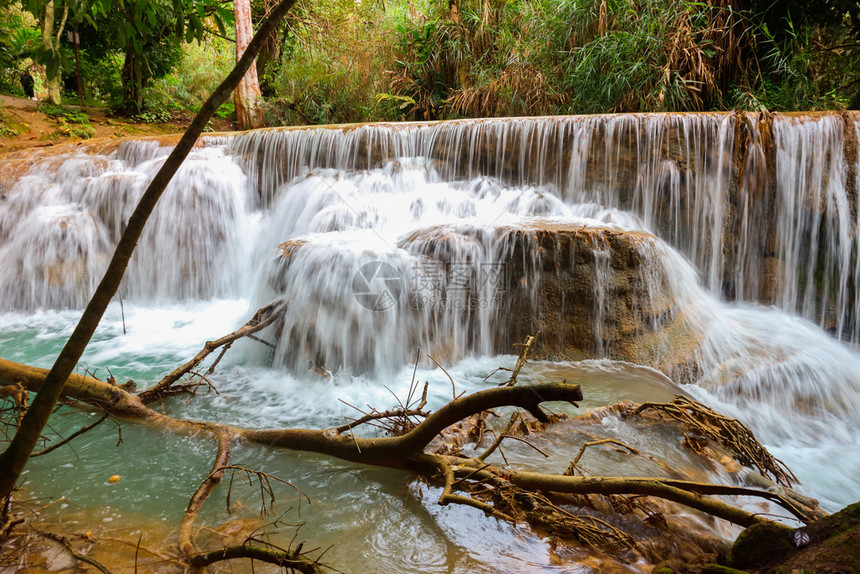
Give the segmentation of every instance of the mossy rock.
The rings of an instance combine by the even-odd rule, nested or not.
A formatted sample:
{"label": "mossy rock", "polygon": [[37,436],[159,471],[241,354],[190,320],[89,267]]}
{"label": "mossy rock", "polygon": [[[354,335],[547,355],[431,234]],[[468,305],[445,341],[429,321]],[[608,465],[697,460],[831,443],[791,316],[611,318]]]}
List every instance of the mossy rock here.
{"label": "mossy rock", "polygon": [[748,572],[717,564],[708,564],[701,569],[700,574],[749,574]]}
{"label": "mossy rock", "polygon": [[675,559],[668,559],[655,564],[652,570],[651,574],[687,574],[689,570],[688,565],[683,561]]}
{"label": "mossy rock", "polygon": [[810,542],[798,549],[794,543],[794,531],[783,526],[771,523],[755,525],[742,532],[732,548],[729,563],[732,567],[750,570],[763,574],[792,574],[800,571],[809,574],[860,574],[860,503],[855,503],[832,515],[814,522],[803,528]]}
{"label": "mossy rock", "polygon": [[810,540],[809,544],[793,551],[790,555],[785,556],[772,571],[776,574],[790,574],[796,571],[804,571],[808,574],[860,574],[860,503],[855,503],[830,516],[812,523],[804,529]]}
{"label": "mossy rock", "polygon": [[741,532],[734,544],[730,554],[729,561],[731,566],[743,569],[756,568],[780,562],[795,549],[792,543],[792,530],[779,524],[771,522],[767,522],[754,525]]}

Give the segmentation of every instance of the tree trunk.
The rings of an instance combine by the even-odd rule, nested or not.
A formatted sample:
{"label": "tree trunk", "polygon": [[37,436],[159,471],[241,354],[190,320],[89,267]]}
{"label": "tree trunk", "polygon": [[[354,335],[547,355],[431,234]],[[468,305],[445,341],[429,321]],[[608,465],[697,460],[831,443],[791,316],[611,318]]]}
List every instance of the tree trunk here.
{"label": "tree trunk", "polygon": [[[439,455],[426,452],[428,445],[444,429],[477,413],[505,406],[514,406],[526,410],[539,420],[549,421],[539,405],[544,402],[581,400],[583,395],[578,385],[562,383],[490,388],[457,398],[431,413],[406,433],[398,436],[362,437],[344,433],[360,425],[359,421],[328,429],[244,429],[216,423],[177,419],[147,407],[141,398],[113,385],[87,376],[72,375],[64,392],[67,396],[103,407],[114,416],[137,422],[148,423],[162,430],[186,434],[203,432],[217,439],[243,440],[272,447],[323,454],[352,462],[416,473],[430,480],[444,469],[449,471],[451,481],[477,480],[498,484],[501,477],[505,483],[533,492],[585,494],[632,494],[658,497],[694,508],[745,527],[770,519],[742,510],[711,496],[726,495],[758,496],[779,505],[805,523],[817,516],[777,493],[741,487],[718,485],[663,478],[584,476],[564,475],[499,468],[482,460],[459,455]],[[19,383],[32,392],[43,394],[47,379],[47,370],[0,359],[0,387]],[[449,494],[440,499],[440,503],[454,502],[465,503],[469,499]],[[478,502],[486,511],[491,506]]]}
{"label": "tree trunk", "polygon": [[55,40],[54,35],[55,12],[53,0],[45,5],[40,15],[41,38],[43,47],[51,56],[51,61],[46,64],[47,89],[49,102],[54,105],[61,105],[61,100],[62,75],[59,57],[60,37],[64,28],[68,12],[68,7],[66,7]]}
{"label": "tree trunk", "polygon": [[210,118],[236,87],[251,65],[264,40],[293,5],[296,0],[282,0],[261,24],[258,32],[251,41],[239,62],[203,105],[180,140],[147,188],[127,224],[103,278],[89,302],[75,329],[51,368],[7,449],[0,456],[0,503],[8,498],[14,489],[67,381],[89,342],[107,307],[119,287],[132,254],[147,221],[162,193],[202,133]]}
{"label": "tree trunk", "polygon": [[[250,67],[234,92],[235,107],[239,129],[244,130],[262,127],[264,123],[261,96],[257,72],[256,63],[252,62]],[[251,14],[250,0],[234,0],[236,48],[237,61],[245,52],[253,34],[253,26]]]}
{"label": "tree trunk", "polygon": [[122,109],[126,114],[133,115],[143,112],[143,78],[141,56],[135,53],[133,46],[129,45],[126,49],[124,64],[121,73],[121,77],[123,92],[123,98]]}

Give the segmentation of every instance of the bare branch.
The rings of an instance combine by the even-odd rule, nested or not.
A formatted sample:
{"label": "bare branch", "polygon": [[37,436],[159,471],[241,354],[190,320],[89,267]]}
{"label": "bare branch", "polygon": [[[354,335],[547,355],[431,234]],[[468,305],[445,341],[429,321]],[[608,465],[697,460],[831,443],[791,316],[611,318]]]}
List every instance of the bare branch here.
{"label": "bare branch", "polygon": [[196,568],[203,568],[217,562],[239,558],[248,558],[261,561],[304,574],[319,574],[323,572],[321,565],[295,552],[282,552],[265,549],[258,546],[244,545],[225,547],[224,548],[188,557],[190,564]]}
{"label": "bare branch", "polygon": [[506,381],[498,385],[500,386],[508,386],[510,387],[516,385],[518,376],[520,371],[527,361],[527,356],[533,343],[540,334],[540,330],[533,336],[527,336],[526,341],[522,344],[523,348],[513,369],[511,377]]}
{"label": "bare branch", "polygon": [[106,420],[110,416],[110,412],[105,412],[97,421],[89,425],[83,427],[58,443],[55,444],[40,451],[32,453],[31,457],[41,456],[47,454],[68,443],[75,438],[94,428]]}
{"label": "bare branch", "polygon": [[[180,525],[179,536],[179,546],[183,553],[189,557],[193,556],[196,552],[192,527],[195,520],[204,502],[222,479],[230,456],[230,440],[227,432],[221,432],[216,435],[218,442],[218,448],[213,469],[203,481],[192,497],[185,511]],[[206,564],[195,567],[199,572],[203,572]]]}
{"label": "bare branch", "polygon": [[57,542],[63,546],[76,560],[89,564],[104,574],[112,574],[112,572],[99,562],[92,558],[77,552],[67,538],[54,533],[33,529],[37,534],[43,537]]}
{"label": "bare branch", "polygon": [[156,400],[179,379],[197,367],[207,356],[220,347],[230,344],[239,339],[260,331],[276,320],[286,309],[287,305],[286,301],[275,301],[258,310],[252,318],[239,329],[225,336],[213,341],[207,341],[201,351],[192,359],[163,378],[153,387],[142,392],[138,395],[142,401],[146,402]]}
{"label": "bare branch", "polygon": [[720,414],[702,404],[680,395],[670,403],[643,403],[636,409],[635,414],[651,409],[664,413],[686,426],[716,441],[733,452],[741,464],[748,466],[755,466],[765,478],[769,473],[773,475],[776,482],[790,488],[793,482],[799,482],[797,478],[783,462],[772,456],[756,438],[750,429],[738,420]]}
{"label": "bare branch", "polygon": [[513,427],[519,417],[519,412],[515,411],[512,415],[507,425],[501,432],[497,434],[494,442],[482,454],[477,457],[477,460],[483,461],[497,449],[499,448],[506,435]]}
{"label": "bare branch", "polygon": [[640,454],[640,451],[616,439],[608,438],[596,440],[583,443],[578,453],[570,465],[565,474],[569,475],[573,475],[580,460],[587,448],[604,444],[613,444],[624,448],[633,454]]}
{"label": "bare branch", "polygon": [[456,390],[455,383],[453,379],[446,369],[438,362],[435,358],[428,354],[427,357],[438,367],[442,370],[449,379],[451,383],[452,387],[452,399],[457,399],[458,397]]}

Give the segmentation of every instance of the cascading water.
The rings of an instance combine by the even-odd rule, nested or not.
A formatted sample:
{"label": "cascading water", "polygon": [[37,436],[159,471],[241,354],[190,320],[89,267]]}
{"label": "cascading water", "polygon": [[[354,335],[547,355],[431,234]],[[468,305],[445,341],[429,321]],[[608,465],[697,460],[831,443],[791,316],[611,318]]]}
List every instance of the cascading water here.
{"label": "cascading water", "polygon": [[[247,345],[221,383],[241,398],[228,407],[215,400],[198,415],[246,425],[329,426],[349,412],[333,398],[361,405],[391,402],[383,387],[403,378],[418,349],[447,365],[465,390],[487,386],[482,379],[523,336],[542,330],[543,362],[535,370],[572,369],[569,359],[623,359],[660,368],[701,400],[743,420],[803,479],[805,489],[831,509],[860,499],[860,358],[853,346],[859,340],[860,280],[857,192],[860,187],[860,120],[837,115],[761,118],[751,115],[702,114],[494,120],[261,131],[210,139],[192,152],[161,200],[134,255],[121,290],[125,311],[110,310],[87,356],[88,365],[122,366],[140,381],[152,381],[209,339],[239,324],[247,313],[278,296],[290,301],[284,318],[262,335],[275,346]],[[0,356],[43,366],[49,363],[101,275],[132,208],[168,152],[153,141],[123,143],[114,153],[49,157],[12,185],[0,202]],[[580,366],[601,381],[617,376],[618,363],[603,361]],[[451,389],[446,377],[421,364],[420,374]],[[435,405],[449,396],[436,389]],[[853,131],[855,146],[842,144]]]}

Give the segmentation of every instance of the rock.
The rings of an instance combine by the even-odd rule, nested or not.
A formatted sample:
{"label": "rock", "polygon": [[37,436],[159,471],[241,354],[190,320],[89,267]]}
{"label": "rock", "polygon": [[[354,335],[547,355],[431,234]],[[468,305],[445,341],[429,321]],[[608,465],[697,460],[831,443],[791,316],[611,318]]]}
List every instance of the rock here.
{"label": "rock", "polygon": [[708,564],[701,569],[700,574],[749,574],[745,571],[739,570],[725,566],[717,564]]}
{"label": "rock", "polygon": [[599,357],[614,358],[651,365],[638,343],[642,337],[661,330],[672,322],[675,313],[674,302],[666,284],[666,278],[654,251],[658,240],[648,233],[621,231],[615,229],[551,223],[545,224],[536,221],[532,228],[514,228],[504,232],[506,274],[508,278],[505,295],[511,300],[505,329],[508,340],[500,341],[501,345],[522,341],[529,334],[541,331],[533,356],[547,358],[571,360]]}
{"label": "rock", "polygon": [[[832,515],[815,521],[802,529],[809,539],[808,543],[798,548],[795,542],[795,530],[773,523],[759,524],[746,529],[739,535],[732,548],[729,559],[730,566],[762,574],[788,574],[805,572],[809,574],[860,574],[860,503],[855,503]],[[736,572],[732,570],[703,570],[702,574]]]}
{"label": "rock", "polygon": [[773,522],[767,522],[754,525],[744,530],[737,538],[730,553],[729,562],[732,567],[748,569],[757,568],[778,562],[782,558],[791,553],[793,549],[791,538],[792,532],[789,528]]}
{"label": "rock", "polygon": [[[403,335],[416,338],[414,345],[422,345],[421,335],[433,342],[439,329],[467,333],[465,340],[483,346],[489,339],[492,353],[508,353],[529,336],[541,332],[530,355],[534,359],[569,360],[608,358],[654,367],[679,381],[689,381],[698,373],[694,359],[699,339],[689,329],[672,292],[660,240],[646,232],[531,218],[516,226],[493,228],[468,225],[444,225],[419,229],[402,238],[397,245],[410,255],[392,263],[413,272],[418,265],[441,270],[443,276],[430,293],[437,304],[404,306],[407,297],[427,294],[415,291],[416,280],[405,281],[397,310],[398,324],[409,326]],[[298,260],[304,270],[319,268],[319,273],[306,273],[302,282],[342,269],[358,267],[365,259],[309,237],[281,243],[279,264],[269,280],[274,292],[287,293],[290,281],[299,281],[291,271]],[[349,275],[339,280],[328,280],[325,284],[345,287],[327,299],[324,308],[331,314],[336,305],[353,304]],[[436,349],[432,353],[439,359],[449,360],[473,348]],[[291,333],[290,337],[313,342],[319,338],[312,334]],[[455,284],[453,269],[464,268],[463,285]],[[364,316],[358,313],[352,321],[360,324]],[[346,260],[334,264],[341,253]],[[326,351],[330,362],[335,355]]]}
{"label": "rock", "polygon": [[[797,549],[791,541],[789,550],[768,568],[765,572],[783,573],[802,572],[820,574],[860,574],[860,502],[849,506],[834,514],[816,521],[803,528],[809,539],[809,543]],[[791,534],[789,540],[793,541]]]}

